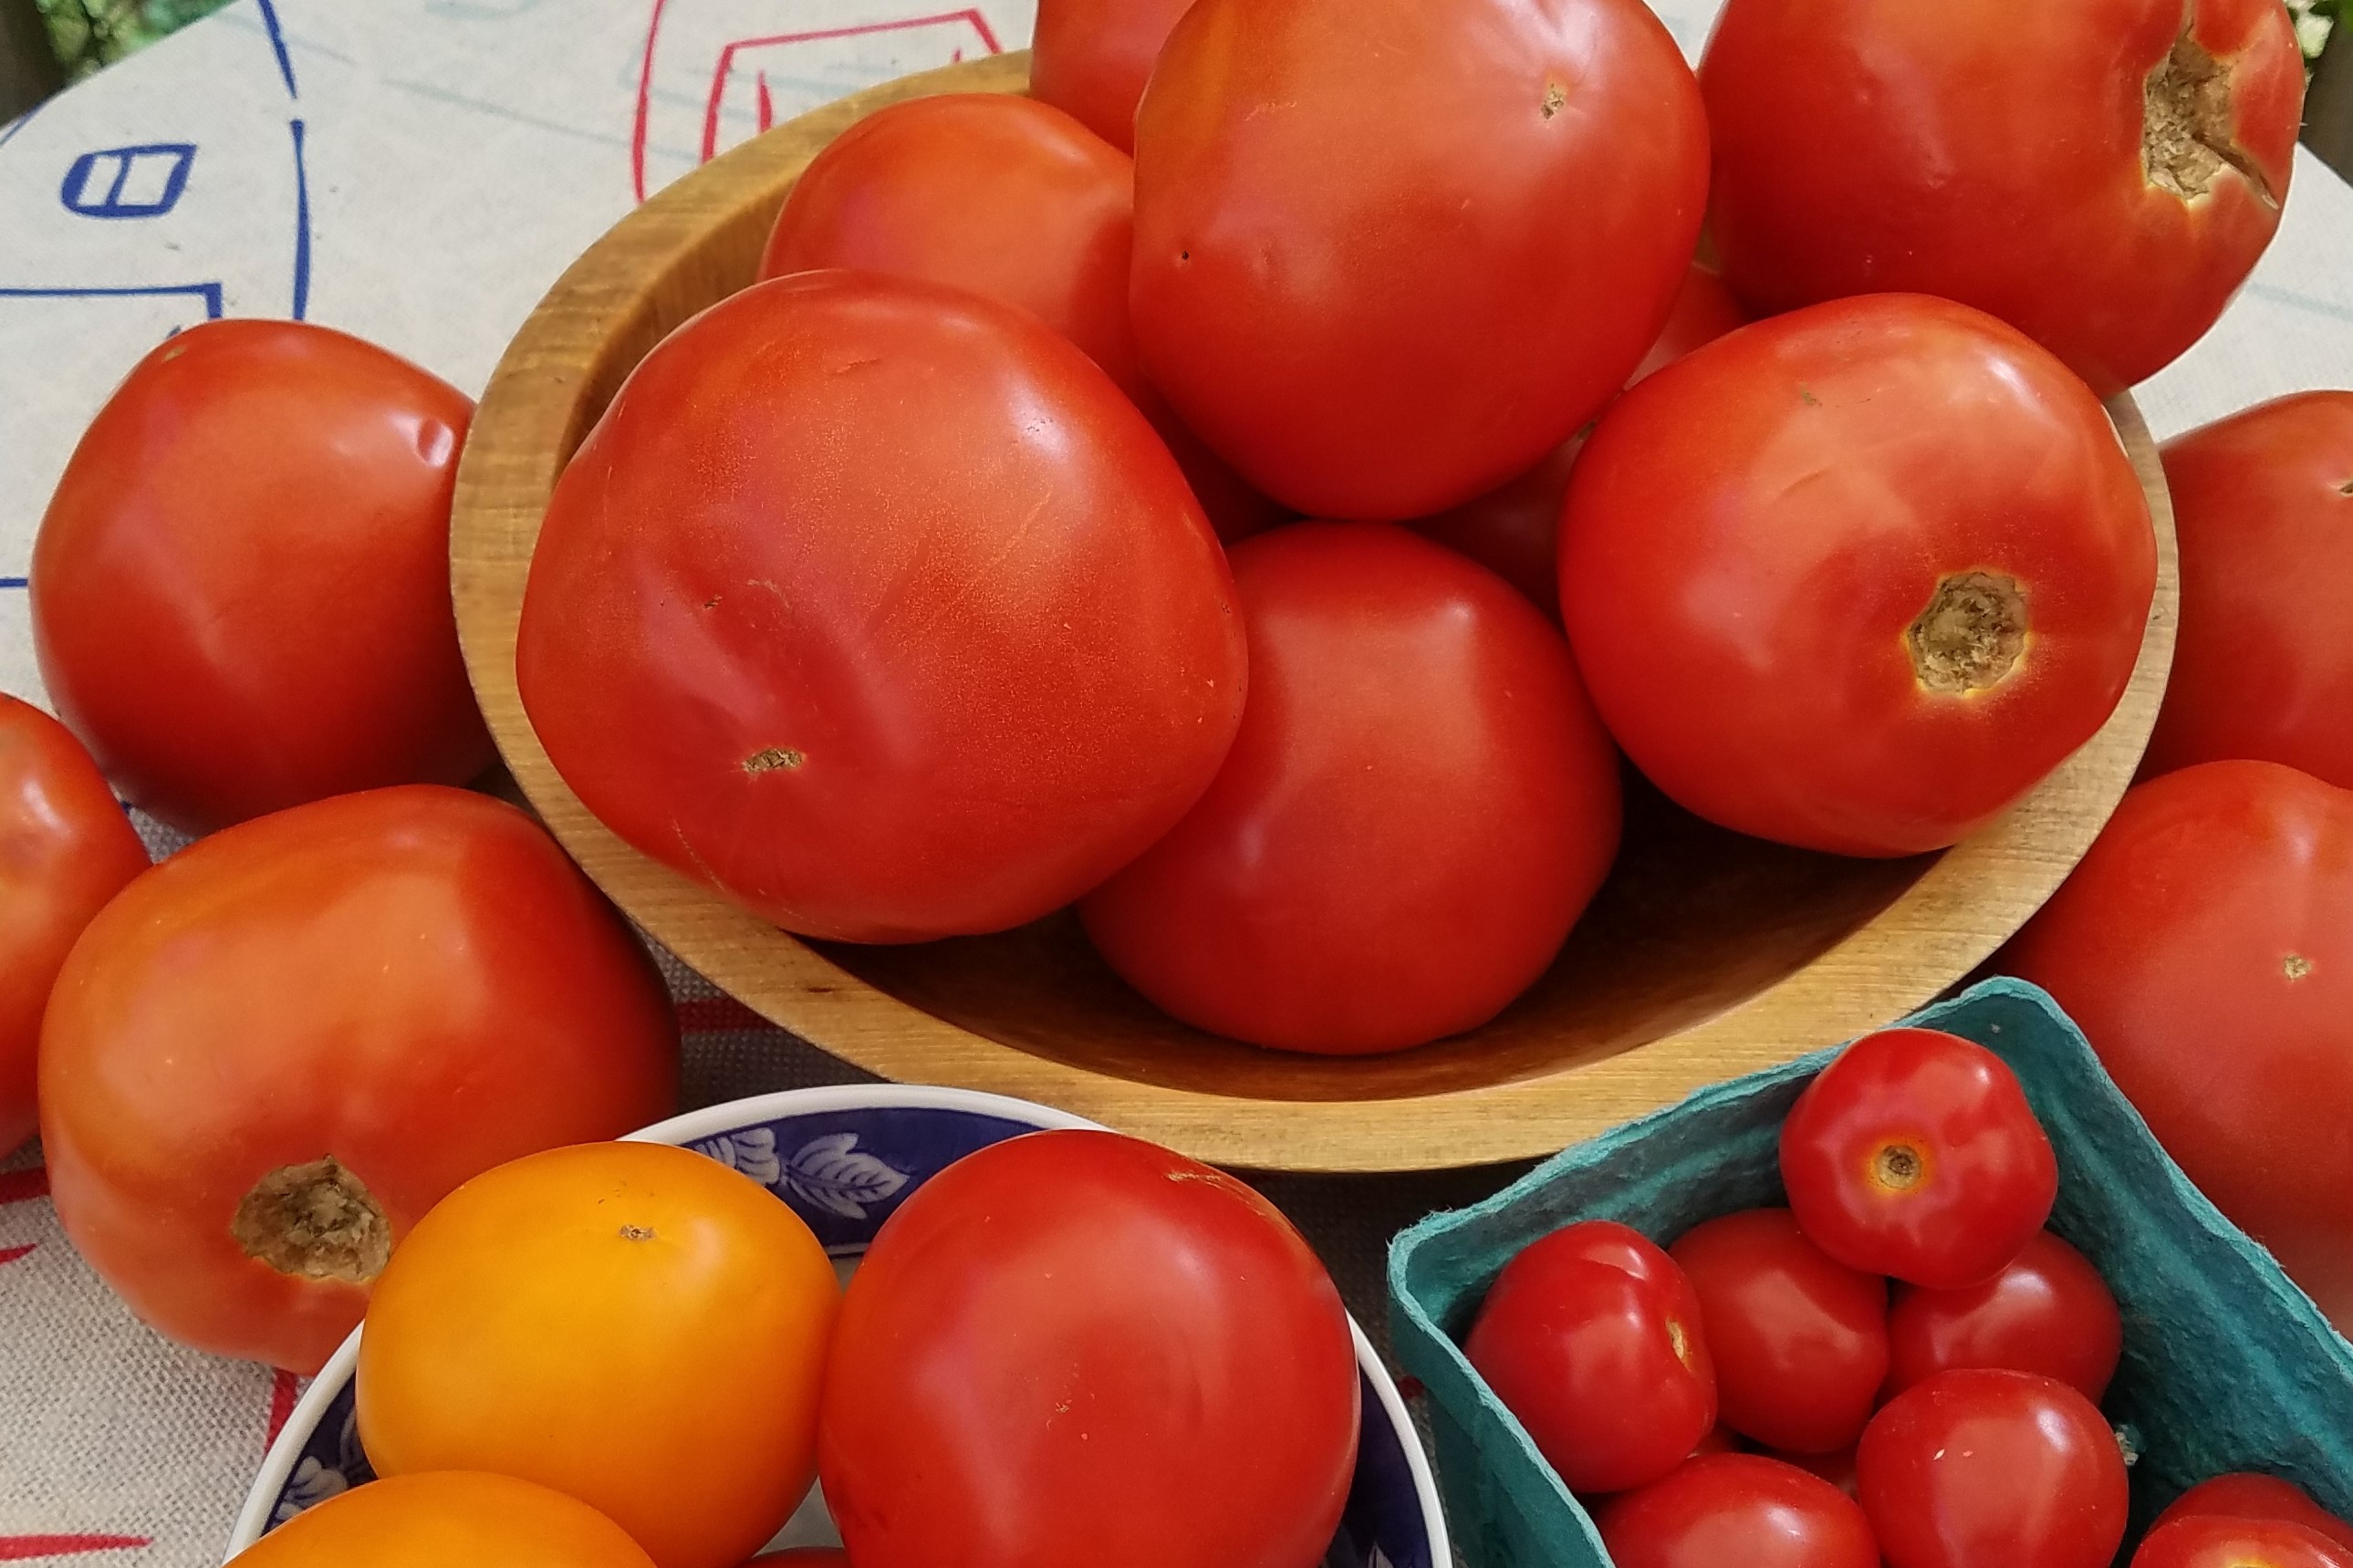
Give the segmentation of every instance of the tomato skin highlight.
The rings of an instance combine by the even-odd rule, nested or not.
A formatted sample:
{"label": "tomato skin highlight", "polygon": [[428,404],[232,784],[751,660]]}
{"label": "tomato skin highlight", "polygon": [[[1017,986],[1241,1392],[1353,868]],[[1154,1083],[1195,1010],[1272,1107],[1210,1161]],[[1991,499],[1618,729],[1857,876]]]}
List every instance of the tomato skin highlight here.
{"label": "tomato skin highlight", "polygon": [[231,1561],[239,1568],[655,1568],[651,1559],[617,1525],[576,1500],[512,1477],[475,1472],[440,1472],[371,1481],[333,1495],[284,1522]]}
{"label": "tomato skin highlight", "polygon": [[1844,1492],[1806,1471],[1765,1456],[1730,1454],[1692,1458],[1649,1485],[1608,1500],[1599,1510],[1595,1521],[1614,1568],[1879,1568],[1879,1552],[1863,1512]]}
{"label": "tomato skin highlight", "polygon": [[2297,1524],[2326,1536],[2341,1547],[2353,1551],[2353,1524],[2327,1511],[2295,1483],[2267,1475],[2240,1472],[2215,1477],[2190,1488],[2158,1515],[2152,1530],[2182,1518],[2214,1516],[2242,1520],[2274,1520]]}
{"label": "tomato skin highlight", "polygon": [[2160,1523],[2151,1531],[2131,1560],[2131,1568],[2353,1568],[2353,1551],[2316,1530],[2279,1519],[2253,1519],[2217,1515],[2195,1515]]}
{"label": "tomato skin highlight", "polygon": [[1940,1372],[1958,1367],[1991,1367],[2039,1373],[2063,1381],[2097,1404],[2116,1371],[2122,1351],[2123,1325],[2117,1303],[2092,1263],[2069,1245],[2046,1230],[2034,1237],[2014,1261],[1988,1281],[1955,1291],[1899,1287],[1888,1320],[1891,1355],[1887,1388],[1892,1395]]}

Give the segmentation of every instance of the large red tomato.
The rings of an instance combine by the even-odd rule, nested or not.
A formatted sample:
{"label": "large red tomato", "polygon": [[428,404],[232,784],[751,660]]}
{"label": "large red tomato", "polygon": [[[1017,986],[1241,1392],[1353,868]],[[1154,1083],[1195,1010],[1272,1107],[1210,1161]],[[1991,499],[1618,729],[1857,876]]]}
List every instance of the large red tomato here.
{"label": "large red tomato", "polygon": [[1039,0],[1033,39],[1029,90],[1036,98],[1071,113],[1107,142],[1124,151],[1133,151],[1137,106],[1149,74],[1169,34],[1193,0]]}
{"label": "large red tomato", "polygon": [[142,874],[91,922],[64,965],[45,1020],[40,1058],[41,1130],[58,1218],[79,1249],[142,1319],[174,1338],[211,1352],[313,1372],[355,1323],[393,1244],[439,1198],[473,1174],[530,1151],[622,1134],[673,1109],[676,1021],[656,970],[634,935],[540,827],[501,802],[438,786],[409,786],[335,798],[261,818],[200,841]]}
{"label": "large red tomato", "polygon": [[1307,1245],[1267,1202],[1230,1177],[1162,1149],[1105,1132],[1057,1131],[1021,1136],[966,1157],[923,1185],[884,1225],[847,1289],[825,1382],[818,1460],[825,1496],[856,1568],[1313,1568],[1330,1545],[1353,1475],[1361,1395],[1349,1325],[1335,1287]]}
{"label": "large red tomato", "polygon": [[472,412],[469,399],[422,370],[356,338],[297,322],[231,319],[185,330],[147,355],[101,410],[79,445],[40,526],[30,573],[35,646],[52,701],[121,791],[158,817],[194,833],[338,793],[409,782],[464,783],[493,759],[462,665],[450,596],[448,531],[457,462]]}
{"label": "large red tomato", "polygon": [[1087,931],[1115,970],[1169,1013],[1206,1029],[1279,1048],[1347,1055],[1408,1047],[1483,1024],[1542,973],[1608,870],[1621,821],[1615,753],[1592,712],[1561,636],[1501,579],[1451,552],[1388,524],[1302,523],[1239,544],[1231,556],[1250,639],[1251,692],[1231,754],[1199,805],[1166,837],[1081,903]]}
{"label": "large red tomato", "polygon": [[2304,67],[2286,10],[2274,0],[2079,0],[2057,5],[1983,0],[1925,6],[1905,0],[1733,0],[1724,8],[1699,71],[1715,149],[1710,227],[1730,282],[1754,309],[1773,312],[1842,295],[1894,290],[1940,294],[1989,310],[2037,339],[2106,393],[2148,377],[2201,337],[2268,244],[2285,197],[2300,118]]}
{"label": "large red tomato", "polygon": [[830,938],[894,942],[1001,930],[1060,908],[1141,852],[1190,808],[1221,763],[1241,714],[1247,656],[1225,557],[1176,465],[1140,414],[1083,354],[1024,311],[934,284],[824,271],[760,284],[713,307],[673,333],[638,367],[562,477],[536,550],[522,616],[516,668],[527,712],[553,760],[591,810],[632,844],[786,929]]}
{"label": "large red tomato", "polygon": [[2162,449],[2180,549],[2179,633],[2172,670],[2143,770],[2151,774],[2206,761],[2247,757],[2283,763],[2346,788],[2353,784],[2353,392],[2315,392],[2276,400],[2178,437]]}
{"label": "large red tomato", "polygon": [[2124,451],[2096,399],[2048,353],[1983,313],[1922,296],[1883,296],[1834,302],[1746,327],[1702,348],[1631,388],[1605,416],[1573,472],[1561,538],[1560,595],[1568,635],[1604,721],[1638,766],[1685,808],[1738,831],[1836,853],[1894,856],[1947,847],[2005,809],[2098,730],[2126,687],[2154,589],[2157,556],[2146,502]]}
{"label": "large red tomato", "polygon": [[1725,1454],[1693,1458],[1650,1485],[1609,1500],[1599,1510],[1595,1522],[1615,1568],[1879,1568],[1879,1553],[1867,1521],[1855,1501],[1831,1483],[1792,1465],[1760,1455]]}
{"label": "large red tomato", "polygon": [[147,853],[96,767],[69,732],[40,710],[0,694],[0,1159],[15,1150],[36,1131],[36,1061],[41,1019],[55,978],[79,933],[111,898],[149,865]]}
{"label": "large red tomato", "polygon": [[1201,0],[1179,21],[1155,67],[1137,115],[1134,323],[1145,367],[1190,426],[1268,496],[1319,517],[1398,520],[1467,500],[1526,469],[1588,420],[1625,381],[1659,331],[1693,255],[1705,194],[1707,127],[1691,72],[1663,26],[1640,0]]}
{"label": "large red tomato", "polygon": [[2081,1026],[2112,1077],[2183,1170],[2230,1217],[2262,1241],[2340,1327],[2353,1328],[2353,1142],[2344,1133],[2353,1116],[2353,794],[2274,763],[2227,760],[2184,769],[2134,787],[2063,888],[1998,959],[1996,966],[2045,987]]}

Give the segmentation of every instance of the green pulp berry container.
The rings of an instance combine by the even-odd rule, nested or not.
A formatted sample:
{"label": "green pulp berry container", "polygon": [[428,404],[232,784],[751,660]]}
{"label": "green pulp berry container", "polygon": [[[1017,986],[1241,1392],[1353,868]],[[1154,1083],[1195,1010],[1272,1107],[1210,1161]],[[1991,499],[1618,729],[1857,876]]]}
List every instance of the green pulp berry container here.
{"label": "green pulp berry container", "polygon": [[[2082,1035],[2042,991],[2014,981],[1993,980],[1906,1021],[1968,1037],[2000,1054],[2018,1074],[2058,1153],[2061,1187],[2049,1226],[2095,1263],[2121,1304],[2125,1326],[2124,1359],[2103,1407],[2134,1448],[2132,1545],[2159,1510],[2195,1482],[2229,1470],[2263,1470],[2295,1481],[2332,1511],[2353,1518],[2353,1351],[2256,1243],[2225,1219],[2188,1181],[2105,1075]],[[1430,1216],[1395,1238],[1388,1263],[1395,1353],[1426,1388],[1446,1510],[1459,1552],[1471,1568],[1603,1568],[1609,1561],[1590,1519],[1463,1355],[1460,1342],[1500,1268],[1525,1245],[1572,1221],[1598,1218],[1624,1222],[1665,1246],[1696,1223],[1736,1210],[1784,1202],[1776,1157],[1779,1124],[1803,1086],[1831,1058],[1828,1052],[1697,1092],[1683,1102],[1570,1149],[1480,1205]]]}

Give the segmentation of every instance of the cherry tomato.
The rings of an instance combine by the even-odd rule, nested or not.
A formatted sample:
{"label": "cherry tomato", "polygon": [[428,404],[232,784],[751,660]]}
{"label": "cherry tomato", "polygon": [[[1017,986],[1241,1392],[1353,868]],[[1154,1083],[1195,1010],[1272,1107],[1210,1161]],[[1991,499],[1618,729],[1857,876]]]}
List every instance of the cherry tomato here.
{"label": "cherry tomato", "polygon": [[2173,1158],[2224,1214],[2260,1240],[2340,1327],[2353,1327],[2353,1143],[2344,1133],[2353,1116],[2353,794],[2273,763],[2231,761],[2199,764],[2134,787],[2060,891],[1998,959],[1998,967],[2048,989],[2087,1036],[2107,1070]]}
{"label": "cherry tomato", "polygon": [[1671,36],[1641,0],[1201,0],[1178,22],[1155,68],[1136,117],[1136,242],[1130,300],[1144,365],[1190,426],[1261,491],[1317,517],[1398,520],[1467,501],[1529,468],[1582,425],[1624,384],[1663,323],[1693,254],[1705,196],[1707,129],[1694,79]]}
{"label": "cherry tomato", "polygon": [[826,1381],[819,1448],[823,1489],[856,1568],[1298,1568],[1319,1561],[1333,1539],[1355,1468],[1360,1388],[1348,1320],[1331,1280],[1304,1241],[1267,1201],[1229,1176],[1165,1150],[1102,1131],[1050,1131],[1018,1137],[967,1156],[925,1184],[887,1220],[849,1285]]}
{"label": "cherry tomato", "polygon": [[1075,116],[1105,141],[1124,152],[1133,152],[1137,105],[1155,62],[1172,30],[1193,0],[1039,0],[1032,45],[1029,92],[1036,98]]}
{"label": "cherry tomato", "polygon": [[2157,1517],[2156,1528],[2186,1518],[2213,1516],[2249,1521],[2281,1521],[2314,1531],[2342,1546],[2353,1550],[2353,1523],[2326,1510],[2295,1484],[2272,1476],[2242,1472],[2214,1477],[2189,1489]]}
{"label": "cherry tomato", "polygon": [[1620,827],[1616,753],[1591,711],[1561,636],[1498,577],[1441,548],[1390,525],[1313,523],[1285,528],[1235,546],[1231,558],[1250,641],[1251,692],[1231,754],[1201,802],[1168,836],[1081,903],[1085,929],[1113,968],[1148,997],[1187,1023],[1261,1045],[1337,1055],[1398,1049],[1478,1026],[1494,1016],[1546,968],[1608,870]]}
{"label": "cherry tomato", "polygon": [[512,1474],[581,1499],[625,1527],[662,1568],[734,1568],[784,1526],[815,1476],[818,1390],[839,1294],[831,1262],[804,1221],[753,1180],[700,1154],[659,1143],[614,1142],[553,1150],[500,1166],[463,1184],[417,1224],[380,1278],[367,1312],[356,1376],[360,1437],[379,1474],[394,1476],[459,1468]]}
{"label": "cherry tomato", "polygon": [[2150,376],[2203,335],[2270,241],[2286,192],[2301,114],[2303,63],[2285,9],[2266,0],[2094,0],[2055,6],[1979,0],[1925,8],[1900,0],[1734,0],[1723,9],[1699,70],[1715,142],[1711,230],[1733,288],[1758,311],[1777,311],[1841,295],[1899,289],[1945,295],[1999,315],[2057,352],[2105,394]]}
{"label": "cherry tomato", "polygon": [[2163,448],[2163,458],[2179,542],[2181,586],[2179,638],[2165,698],[2143,769],[2149,775],[2211,759],[2249,758],[2284,763],[2342,787],[2353,787],[2353,731],[2340,721],[2353,702],[2353,392],[2315,392],[2274,401],[2178,437]]}
{"label": "cherry tomato", "polygon": [[142,1319],[174,1338],[205,1350],[313,1373],[355,1324],[391,1247],[441,1196],[482,1170],[543,1147],[614,1136],[670,1114],[676,1097],[677,1022],[658,972],[629,930],[542,829],[512,806],[442,786],[408,786],[335,798],[263,817],[197,842],[138,877],[89,925],[61,970],[44,1023],[40,1058],[41,1130],[58,1215],[71,1241]]}
{"label": "cherry tomato", "polygon": [[469,399],[422,370],[356,338],[298,322],[227,319],[181,331],[141,361],[84,434],[41,522],[29,576],[35,647],[52,702],[120,789],[151,813],[193,834],[336,794],[408,782],[464,783],[494,759],[465,675],[450,598],[448,531],[458,458],[472,413]]}
{"label": "cherry tomato", "polygon": [[1892,1394],[1950,1368],[1999,1368],[2040,1373],[2070,1384],[2095,1403],[2101,1398],[2119,1363],[2123,1324],[2116,1302],[2094,1267],[2066,1242],[2046,1231],[2037,1234],[2011,1263],[1979,1285],[1956,1289],[1898,1289],[1887,1325],[1892,1353],[1886,1390]]}
{"label": "cherry tomato", "polygon": [[2125,1532],[2128,1502],[2126,1472],[2115,1434],[2094,1405],[2065,1384],[2030,1373],[1982,1368],[1945,1372],[1896,1396],[1873,1418],[1856,1454],[1859,1497],[1889,1568],[2108,1568]]}
{"label": "cherry tomato", "polygon": [[1862,1510],[1844,1492],[1802,1469],[1764,1456],[1728,1454],[1692,1458],[1647,1486],[1608,1501],[1595,1521],[1614,1568],[1879,1568],[1879,1552]]}
{"label": "cherry tomato", "polygon": [[2018,1258],[2043,1226],[2057,1194],[2056,1157],[2013,1072],[1999,1057],[1966,1039],[1931,1029],[1894,1027],[1852,1043],[1805,1088],[1782,1125],[1779,1167],[1796,1222],[1825,1253],[1849,1266],[1941,1290],[1985,1283]]}
{"label": "cherry tomato", "polygon": [[1181,818],[1217,772],[1240,718],[1246,652],[1223,553],[1164,445],[1097,367],[1027,312],[933,284],[826,271],[758,284],[695,317],[638,365],[559,482],[533,563],[520,628],[517,669],[524,706],[550,756],[589,808],[629,843],[789,931],[851,940],[898,941],[1007,929],[1060,908],[1140,853]]}
{"label": "cherry tomato", "polygon": [[1716,1380],[1703,1331],[1701,1306],[1689,1280],[1667,1255],[1630,1228],[1602,1220],[1567,1226],[1529,1245],[1506,1264],[1490,1289],[1464,1342],[1465,1354],[1569,1488],[1577,1491],[1617,1491],[1654,1482],[1690,1456],[1716,1423]]}
{"label": "cherry tomato", "polygon": [[0,694],[0,1159],[13,1152],[36,1131],[37,1050],[42,1016],[56,976],[82,930],[111,897],[149,865],[147,853],[88,753],[58,722],[27,703]]}
{"label": "cherry tomato", "polygon": [[2102,726],[2126,687],[2137,657],[2155,583],[2156,555],[2146,501],[2112,426],[2083,384],[2036,346],[1979,312],[1917,296],[1845,300],[1756,324],[1708,344],[1636,385],[1603,417],[1573,473],[1560,543],[1560,600],[1568,634],[1604,720],[1638,767],[1686,809],[1738,831],[1834,853],[1894,856],[1947,847],[2006,809]]}
{"label": "cherry tomato", "polygon": [[278,1527],[232,1560],[237,1568],[653,1568],[652,1560],[620,1527],[571,1497],[504,1475],[446,1472],[375,1480],[332,1496]]}
{"label": "cherry tomato", "polygon": [[1704,1223],[1680,1237],[1670,1251],[1696,1292],[1716,1380],[1720,1419],[1725,1426],[1768,1447],[1799,1453],[1829,1453],[1853,1446],[1874,1408],[1889,1364],[1887,1281],[1838,1264],[1802,1234],[1787,1208],[1742,1211]]}
{"label": "cherry tomato", "polygon": [[2353,1551],[2317,1531],[2276,1519],[2253,1519],[2221,1516],[2193,1516],[2161,1524],[2151,1531],[2131,1559],[2131,1568],[2353,1568]]}

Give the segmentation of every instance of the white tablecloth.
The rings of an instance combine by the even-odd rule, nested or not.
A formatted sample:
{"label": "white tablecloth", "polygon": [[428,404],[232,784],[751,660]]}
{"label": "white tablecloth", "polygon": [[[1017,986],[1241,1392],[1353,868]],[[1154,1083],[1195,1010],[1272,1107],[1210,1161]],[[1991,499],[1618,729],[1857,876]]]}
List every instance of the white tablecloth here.
{"label": "white tablecloth", "polygon": [[[246,0],[0,129],[0,689],[39,700],[22,585],[37,522],[75,437],[128,366],[174,328],[222,314],[308,317],[373,339],[478,393],[515,327],[565,265],[638,200],[762,127],[882,78],[1025,43],[1035,0]],[[295,1391],[290,1378],[180,1351],[136,1324],[71,1252],[56,1227],[35,1153],[0,1171],[0,1560],[194,1568],[216,1562],[242,1489]],[[2303,156],[2278,243],[2212,337],[2142,393],[2152,424],[2165,435],[2280,392],[2353,382],[2353,191]],[[1323,1249],[1361,1317],[1377,1321],[1379,1245],[1402,1220],[1493,1185],[1493,1176],[1267,1183]],[[681,976],[691,1102],[852,1076]],[[1662,13],[1689,51],[1702,43],[1715,0],[1663,0]]]}

